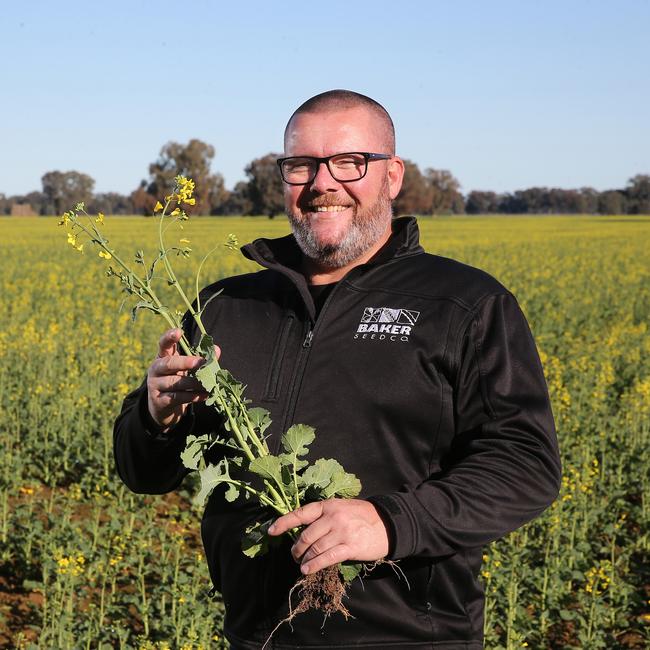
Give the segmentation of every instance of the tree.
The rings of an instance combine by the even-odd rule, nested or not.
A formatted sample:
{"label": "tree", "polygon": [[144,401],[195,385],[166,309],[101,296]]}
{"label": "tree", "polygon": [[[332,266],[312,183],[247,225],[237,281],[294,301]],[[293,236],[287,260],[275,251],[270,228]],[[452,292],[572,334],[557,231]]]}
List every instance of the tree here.
{"label": "tree", "polygon": [[250,198],[249,191],[249,183],[242,180],[237,183],[232,191],[228,195],[227,199],[222,205],[218,214],[235,215],[249,215],[253,213],[253,204]]}
{"label": "tree", "polygon": [[465,206],[465,211],[469,214],[487,214],[499,212],[499,201],[500,197],[495,192],[489,191],[471,191],[468,195]]}
{"label": "tree", "polygon": [[30,204],[36,213],[40,215],[47,215],[47,201],[45,196],[42,192],[38,191],[32,191],[25,196],[26,201]]}
{"label": "tree", "polygon": [[619,215],[627,213],[627,208],[624,194],[622,192],[614,190],[608,190],[599,194],[598,201],[598,213],[605,215]]}
{"label": "tree", "polygon": [[629,180],[625,191],[628,203],[629,212],[633,214],[650,214],[650,175],[638,174]]}
{"label": "tree", "polygon": [[57,171],[51,171],[43,175],[42,180],[43,193],[47,202],[46,212],[60,215],[65,210],[69,209],[79,202],[89,202],[92,197],[92,193],[95,182],[90,176],[74,171],[63,172]]}
{"label": "tree", "polygon": [[95,213],[101,212],[110,215],[118,215],[116,214],[126,215],[134,213],[134,207],[130,197],[114,192],[96,193],[90,203],[90,212]]}
{"label": "tree", "polygon": [[456,178],[447,170],[438,170],[430,168],[425,171],[425,176],[432,193],[431,205],[430,212],[434,214],[447,213],[462,213],[464,209],[464,201],[461,193],[459,192],[460,184]]}
{"label": "tree", "polygon": [[255,159],[246,167],[245,172],[249,179],[248,184],[248,197],[252,205],[251,214],[265,214],[272,218],[277,214],[284,212],[284,195],[281,177],[276,162],[280,154],[270,153],[262,157]]}
{"label": "tree", "polygon": [[584,187],[579,190],[580,196],[580,214],[595,214],[598,212],[599,198],[599,192],[590,187]]}
{"label": "tree", "polygon": [[192,178],[196,185],[195,193],[196,203],[195,207],[183,206],[188,213],[199,214],[211,214],[213,207],[211,199],[218,200],[214,193],[219,184],[223,187],[223,178],[219,174],[211,175],[210,170],[211,162],[215,154],[214,147],[197,139],[192,139],[185,145],[175,142],[169,142],[163,146],[158,159],[148,167],[151,178],[151,182],[146,191],[158,200],[172,191],[174,176],[181,175]]}
{"label": "tree", "polygon": [[431,187],[417,165],[410,160],[404,159],[405,170],[403,183],[399,194],[392,205],[395,215],[414,214],[430,214],[433,197],[433,192]]}
{"label": "tree", "polygon": [[225,187],[223,176],[220,174],[212,174],[206,178],[207,200],[209,207],[209,214],[214,215],[219,214],[223,214],[223,209],[229,198],[230,194]]}
{"label": "tree", "polygon": [[152,215],[157,201],[156,195],[151,193],[147,189],[147,181],[142,180],[139,187],[128,197],[136,214]]}

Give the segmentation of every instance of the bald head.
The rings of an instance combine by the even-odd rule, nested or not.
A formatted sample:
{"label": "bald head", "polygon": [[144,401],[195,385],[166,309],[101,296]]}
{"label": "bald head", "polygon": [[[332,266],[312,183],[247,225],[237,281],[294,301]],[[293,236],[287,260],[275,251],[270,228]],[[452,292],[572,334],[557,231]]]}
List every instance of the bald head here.
{"label": "bald head", "polygon": [[317,95],[309,99],[296,109],[288,121],[284,134],[285,150],[287,145],[287,137],[293,122],[298,115],[304,114],[331,113],[356,108],[361,108],[368,111],[376,122],[378,134],[384,146],[384,153],[395,155],[395,134],[394,127],[391,117],[381,104],[366,96],[349,90],[331,90]]}

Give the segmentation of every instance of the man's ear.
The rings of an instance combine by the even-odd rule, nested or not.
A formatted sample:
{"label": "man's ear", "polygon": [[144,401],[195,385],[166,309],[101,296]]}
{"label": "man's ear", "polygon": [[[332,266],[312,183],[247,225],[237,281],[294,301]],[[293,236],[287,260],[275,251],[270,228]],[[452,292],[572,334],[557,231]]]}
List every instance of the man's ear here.
{"label": "man's ear", "polygon": [[390,199],[393,200],[397,197],[401,189],[403,180],[405,167],[401,157],[395,156],[388,162],[388,173],[389,191]]}

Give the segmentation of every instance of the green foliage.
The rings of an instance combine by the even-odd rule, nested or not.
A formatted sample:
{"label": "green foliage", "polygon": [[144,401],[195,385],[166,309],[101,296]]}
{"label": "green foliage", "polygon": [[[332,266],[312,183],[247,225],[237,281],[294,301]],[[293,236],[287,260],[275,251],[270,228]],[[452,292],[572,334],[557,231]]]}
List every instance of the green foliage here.
{"label": "green foliage", "polygon": [[339,565],[339,571],[344,581],[348,583],[352,581],[356,578],[364,575],[367,569],[363,563],[346,562]]}
{"label": "green foliage", "polygon": [[307,494],[317,494],[319,498],[326,499],[335,497],[350,498],[357,497],[361,490],[360,481],[352,474],[346,473],[342,466],[334,459],[318,459],[315,463],[307,468],[302,475],[301,480]]}
{"label": "green foliage", "polygon": [[281,469],[282,465],[281,460],[278,456],[268,455],[255,457],[249,464],[249,470],[268,480],[282,485],[282,480]]}
{"label": "green foliage", "polygon": [[252,558],[265,554],[268,550],[270,545],[276,541],[268,535],[268,528],[275,519],[269,519],[263,522],[256,522],[246,528],[244,537],[242,541],[242,550],[245,555]]}
{"label": "green foliage", "polygon": [[211,336],[204,334],[201,338],[196,350],[197,355],[202,356],[205,360],[205,362],[195,373],[196,378],[200,381],[206,391],[210,394],[217,387],[220,367],[216,358],[214,348],[214,342]]}
{"label": "green foliage", "polygon": [[303,460],[298,457],[307,455],[308,451],[308,446],[315,440],[315,430],[311,427],[304,425],[292,425],[283,435],[281,439],[281,443],[286,452],[291,464],[297,469],[302,469],[307,463]]}
{"label": "green foliage", "polygon": [[216,465],[208,464],[201,468],[199,472],[201,483],[201,488],[194,501],[198,505],[203,505],[214,489],[219,485],[223,483],[227,485],[227,489],[224,496],[228,502],[232,502],[240,495],[240,483],[234,480],[230,474],[230,463],[228,459],[222,458]]}
{"label": "green foliage", "polygon": [[187,438],[185,448],[181,453],[181,459],[185,467],[191,470],[198,470],[201,464],[202,459],[202,455],[206,447],[210,444],[211,440],[209,434],[204,434],[200,436],[195,436],[190,434]]}

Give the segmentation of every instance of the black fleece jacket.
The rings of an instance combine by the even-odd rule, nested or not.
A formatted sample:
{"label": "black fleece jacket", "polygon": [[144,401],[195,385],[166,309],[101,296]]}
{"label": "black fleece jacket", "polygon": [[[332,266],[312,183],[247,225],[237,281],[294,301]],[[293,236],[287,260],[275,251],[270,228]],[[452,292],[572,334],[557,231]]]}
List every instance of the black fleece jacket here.
{"label": "black fleece jacket", "polygon": [[[484,594],[478,579],[483,546],[539,515],[558,496],[560,465],[553,420],[543,373],[531,333],[515,298],[489,274],[451,260],[425,253],[419,245],[415,218],[395,219],[392,238],[372,260],[351,270],[333,289],[317,318],[304,277],[298,272],[300,253],[291,235],[275,240],[260,239],[242,248],[245,255],[267,268],[259,272],[225,279],[205,289],[204,298],[221,291],[203,316],[206,327],[223,350],[221,362],[246,386],[247,397],[271,411],[270,447],[278,446],[281,433],[294,422],[313,425],[318,435],[310,450],[310,458],[333,457],[363,482],[361,496],[376,505],[390,535],[390,558],[398,560],[401,571],[384,564],[352,583],[346,604],[354,618],[344,621],[338,614],[325,622],[315,611],[301,615],[278,630],[267,648],[482,648]],[[225,635],[237,648],[260,648],[273,628],[287,613],[289,589],[300,574],[284,543],[259,559],[243,556],[240,546],[243,529],[259,516],[259,507],[249,502],[228,503],[217,489],[209,499],[202,522],[202,536],[212,579],[226,606]],[[220,420],[206,406],[197,406],[170,435],[160,435],[148,424],[145,386],[128,395],[115,425],[115,454],[118,472],[126,484],[137,492],[162,493],[175,489],[186,474],[179,457],[187,433],[218,429]],[[188,324],[189,335],[197,340],[196,330]]]}

